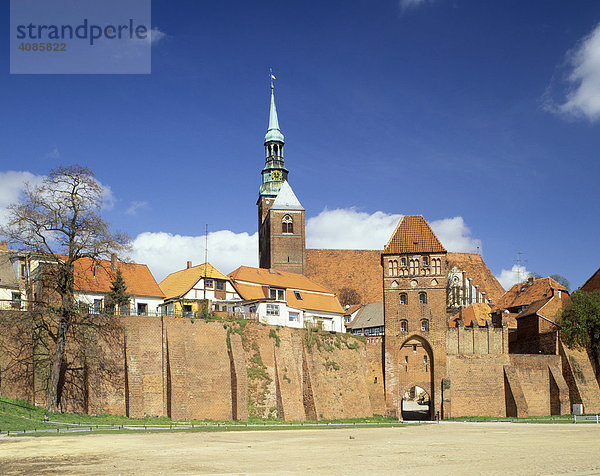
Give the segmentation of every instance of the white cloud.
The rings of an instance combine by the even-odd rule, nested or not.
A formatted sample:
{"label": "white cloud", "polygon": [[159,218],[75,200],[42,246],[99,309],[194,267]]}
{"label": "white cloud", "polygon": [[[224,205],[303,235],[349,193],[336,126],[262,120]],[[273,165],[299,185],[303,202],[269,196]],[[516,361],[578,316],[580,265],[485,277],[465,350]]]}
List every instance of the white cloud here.
{"label": "white cloud", "polygon": [[568,77],[572,89],[567,93],[566,102],[558,106],[558,111],[565,114],[578,117],[585,117],[591,121],[600,120],[600,23],[588,36],[583,39],[579,45],[569,56],[569,62],[572,69]]}
{"label": "white cloud", "polygon": [[39,184],[43,181],[43,176],[39,176],[25,171],[8,171],[6,172],[0,172],[0,222],[5,223],[8,215],[7,208],[10,204],[18,202],[22,198],[22,194],[25,189],[26,183],[30,182],[33,186]]}
{"label": "white cloud", "polygon": [[481,240],[470,237],[471,232],[460,215],[452,218],[448,218],[431,222],[430,224],[439,239],[448,251],[457,252],[472,252],[481,251]]}
{"label": "white cloud", "polygon": [[[380,211],[371,214],[357,211],[354,207],[345,209],[325,210],[315,217],[310,218],[306,223],[307,243],[308,248],[376,249],[383,249],[392,234],[402,215],[398,214],[390,214]],[[459,216],[430,222],[430,225],[446,249],[455,252],[472,252],[481,247],[481,241],[471,237],[470,229],[466,225],[463,218]]]}
{"label": "white cloud", "polygon": [[129,208],[125,211],[126,214],[131,215],[136,215],[138,210],[143,209],[148,207],[148,202],[144,201],[131,201],[130,204]]}
{"label": "white cloud", "polygon": [[383,249],[395,228],[402,215],[396,214],[388,214],[380,211],[370,214],[358,211],[354,208],[347,208],[343,209],[324,210],[315,217],[309,218],[306,224],[307,248],[373,249]]}
{"label": "white cloud", "polygon": [[399,0],[399,4],[402,11],[413,8],[416,8],[427,3],[431,1],[432,0]]}
{"label": "white cloud", "polygon": [[[11,204],[22,201],[24,191],[28,182],[32,186],[41,185],[45,177],[44,175],[36,175],[27,171],[8,171],[4,172],[0,172],[0,223],[6,223],[8,216],[8,212],[7,207]],[[108,210],[113,209],[116,200],[110,187],[98,182],[102,189],[103,209]]]}
{"label": "white cloud", "polygon": [[[187,261],[191,261],[194,265],[203,263],[205,254],[205,236],[185,236],[162,232],[145,232],[140,234],[134,239],[132,248],[133,252],[132,257],[135,262],[147,264],[158,281],[162,280],[166,275],[184,268]],[[227,230],[208,233],[208,261],[223,273],[227,274],[242,265],[258,267],[258,232],[251,235],[247,233],[237,233]]]}
{"label": "white cloud", "polygon": [[150,31],[150,44],[155,45],[167,38],[167,37],[166,33],[162,32],[158,27],[153,27]]}
{"label": "white cloud", "polygon": [[54,146],[51,151],[50,151],[44,155],[44,157],[45,159],[56,160],[60,158],[60,152],[57,146]]}
{"label": "white cloud", "polygon": [[515,284],[519,282],[522,282],[528,278],[532,274],[524,266],[515,264],[510,270],[502,269],[500,275],[496,277],[502,286],[507,290]]}

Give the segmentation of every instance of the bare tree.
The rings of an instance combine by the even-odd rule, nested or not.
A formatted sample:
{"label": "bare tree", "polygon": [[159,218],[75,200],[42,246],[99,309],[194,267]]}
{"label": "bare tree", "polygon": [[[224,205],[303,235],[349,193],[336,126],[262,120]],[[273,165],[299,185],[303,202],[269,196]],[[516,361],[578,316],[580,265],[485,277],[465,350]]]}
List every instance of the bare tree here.
{"label": "bare tree", "polygon": [[[103,189],[90,169],[75,165],[53,169],[39,186],[26,186],[24,201],[10,206],[8,223],[0,231],[12,244],[22,251],[35,254],[45,265],[38,268],[38,277],[43,283],[45,307],[43,323],[53,344],[50,359],[50,372],[48,384],[48,409],[56,412],[59,408],[62,391],[68,371],[66,360],[68,347],[78,344],[76,336],[90,334],[82,329],[94,327],[94,322],[82,315],[75,304],[74,264],[83,257],[94,260],[109,259],[111,253],[122,252],[128,247],[129,239],[125,234],[110,232],[108,223],[101,218],[100,213],[103,202]],[[97,327],[102,330],[107,324],[104,319]]]}

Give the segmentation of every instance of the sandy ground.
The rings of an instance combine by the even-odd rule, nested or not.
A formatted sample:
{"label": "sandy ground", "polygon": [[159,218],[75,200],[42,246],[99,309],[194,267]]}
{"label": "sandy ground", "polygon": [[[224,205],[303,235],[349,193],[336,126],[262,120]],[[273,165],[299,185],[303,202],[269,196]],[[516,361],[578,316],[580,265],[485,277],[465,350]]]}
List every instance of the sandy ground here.
{"label": "sandy ground", "polygon": [[296,473],[329,474],[521,474],[600,474],[600,425],[558,425],[494,423],[444,423],[394,428],[375,428],[196,433],[111,434],[32,438],[0,438],[0,474],[101,474],[233,473],[240,474],[292,474]]}

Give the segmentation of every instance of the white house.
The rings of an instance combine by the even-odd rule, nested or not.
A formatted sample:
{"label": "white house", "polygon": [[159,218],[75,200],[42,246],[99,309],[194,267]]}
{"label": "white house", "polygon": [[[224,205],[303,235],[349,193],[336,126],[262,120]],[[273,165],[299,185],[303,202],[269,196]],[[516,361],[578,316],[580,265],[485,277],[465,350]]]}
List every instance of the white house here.
{"label": "white house", "polygon": [[299,328],[315,325],[325,330],[339,332],[345,332],[344,319],[344,311],[335,294],[304,276],[299,274],[271,269],[255,268],[243,266],[229,274],[234,286],[242,300],[236,307],[235,311],[243,312],[256,313],[259,321],[268,324]]}
{"label": "white house", "polygon": [[207,310],[233,312],[233,303],[239,302],[240,298],[229,278],[209,263],[204,263],[193,267],[189,260],[185,269],[172,273],[162,280],[159,285],[165,296],[164,302],[161,306],[162,315],[177,316],[198,316],[202,314],[206,302]]}

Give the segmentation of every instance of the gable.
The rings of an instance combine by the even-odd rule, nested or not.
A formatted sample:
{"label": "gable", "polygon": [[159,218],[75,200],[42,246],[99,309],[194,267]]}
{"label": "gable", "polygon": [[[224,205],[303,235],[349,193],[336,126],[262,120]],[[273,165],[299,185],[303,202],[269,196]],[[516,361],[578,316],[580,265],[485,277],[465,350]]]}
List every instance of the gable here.
{"label": "gable", "polygon": [[418,253],[445,253],[446,251],[425,219],[419,215],[410,215],[402,217],[390,239],[384,249],[384,253],[389,254]]}

